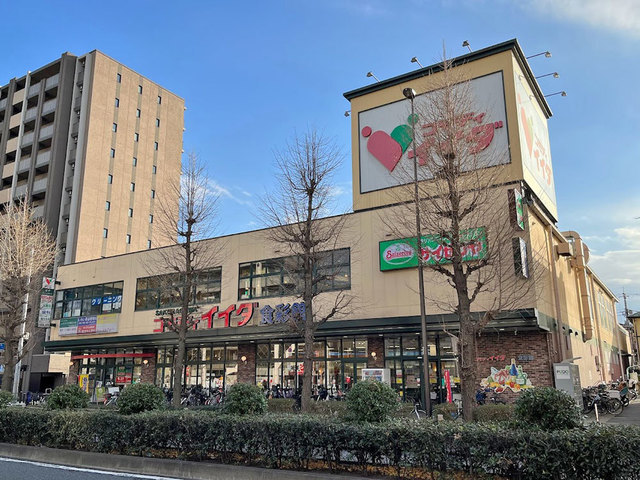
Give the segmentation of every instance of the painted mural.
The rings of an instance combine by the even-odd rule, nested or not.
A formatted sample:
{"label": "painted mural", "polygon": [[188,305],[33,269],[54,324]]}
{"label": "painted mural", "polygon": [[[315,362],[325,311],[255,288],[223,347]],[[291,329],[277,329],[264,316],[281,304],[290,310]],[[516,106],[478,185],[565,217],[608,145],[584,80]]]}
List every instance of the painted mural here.
{"label": "painted mural", "polygon": [[480,385],[484,388],[488,388],[497,393],[502,393],[509,389],[513,392],[519,392],[524,389],[533,388],[532,384],[527,373],[523,371],[523,367],[520,365],[516,366],[515,359],[511,359],[511,364],[505,366],[502,370],[491,366],[491,372],[489,376],[481,380]]}

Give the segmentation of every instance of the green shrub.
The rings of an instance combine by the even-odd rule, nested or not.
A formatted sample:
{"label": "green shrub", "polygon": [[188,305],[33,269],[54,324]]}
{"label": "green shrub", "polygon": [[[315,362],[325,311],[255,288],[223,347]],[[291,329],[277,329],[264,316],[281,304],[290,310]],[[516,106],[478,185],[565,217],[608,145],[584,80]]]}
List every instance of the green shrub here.
{"label": "green shrub", "polygon": [[257,386],[243,383],[239,383],[232,386],[225,397],[224,404],[224,412],[233,415],[261,415],[267,412],[267,401],[261,388]]}
{"label": "green shrub", "polygon": [[381,422],[389,419],[399,406],[399,401],[397,393],[388,385],[384,383],[371,380],[358,381],[347,394],[346,399],[347,419],[363,422]]}
{"label": "green shrub", "polygon": [[1,392],[0,390],[0,408],[2,408],[6,407],[15,400],[15,399],[14,395],[10,392],[2,390]]}
{"label": "green shrub", "polygon": [[67,384],[55,388],[49,396],[47,400],[47,408],[52,409],[86,408],[89,401],[89,395],[76,384]]}
{"label": "green shrub", "polygon": [[132,414],[152,410],[157,410],[164,406],[165,402],[165,397],[163,391],[158,387],[152,384],[140,383],[129,385],[121,392],[117,402],[117,406],[120,413],[125,414]]}
{"label": "green shrub", "polygon": [[473,420],[476,422],[507,422],[513,419],[514,405],[494,404],[486,404],[476,407],[473,411]]}
{"label": "green shrub", "polygon": [[147,412],[128,416],[105,410],[57,410],[0,408],[0,442],[115,454],[202,459],[275,468],[329,468],[333,471],[354,471],[354,465],[374,476],[384,474],[398,479],[421,478],[459,478],[458,472],[466,472],[466,478],[486,478],[551,480],[640,479],[640,463],[636,459],[640,448],[640,427],[624,425],[592,425],[582,428],[555,431],[512,429],[505,425],[479,423],[391,421],[383,423],[346,422],[327,416],[292,415],[236,416],[184,410]]}
{"label": "green shrub", "polygon": [[516,421],[520,422],[526,425],[534,425],[546,430],[555,430],[575,428],[582,424],[582,418],[581,411],[572,397],[565,392],[549,387],[539,387],[523,391],[520,395],[515,404],[514,413]]}
{"label": "green shrub", "polygon": [[453,416],[457,414],[457,407],[455,403],[442,403],[436,404],[433,408],[433,416],[436,420],[438,415],[442,415],[444,420],[448,421],[452,421],[457,419]]}

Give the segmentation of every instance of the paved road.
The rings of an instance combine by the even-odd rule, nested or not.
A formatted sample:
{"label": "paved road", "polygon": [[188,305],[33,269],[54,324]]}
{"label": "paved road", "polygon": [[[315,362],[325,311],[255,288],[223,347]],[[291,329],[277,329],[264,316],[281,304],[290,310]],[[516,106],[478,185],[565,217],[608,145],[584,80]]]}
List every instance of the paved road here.
{"label": "paved road", "polygon": [[98,470],[54,465],[43,463],[17,460],[0,457],[0,478],[3,480],[107,480],[136,480],[140,479],[149,480],[171,480],[166,477],[107,472]]}
{"label": "paved road", "polygon": [[640,401],[636,400],[628,406],[624,408],[623,412],[617,416],[607,415],[602,418],[603,422],[609,424],[618,424],[635,425],[640,426]]}

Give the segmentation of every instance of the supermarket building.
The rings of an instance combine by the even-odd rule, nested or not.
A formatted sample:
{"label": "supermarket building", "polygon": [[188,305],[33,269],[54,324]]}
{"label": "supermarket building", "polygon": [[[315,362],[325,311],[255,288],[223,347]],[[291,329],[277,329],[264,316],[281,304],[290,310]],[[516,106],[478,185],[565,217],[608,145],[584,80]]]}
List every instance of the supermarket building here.
{"label": "supermarket building", "polygon": [[[503,152],[503,162],[490,168],[499,169],[505,181],[493,188],[494,208],[510,219],[520,209],[513,222],[514,255],[512,273],[516,281],[533,288],[508,310],[500,313],[482,332],[477,346],[478,384],[509,395],[530,387],[555,384],[558,362],[572,363],[582,385],[617,378],[624,369],[630,342],[627,334],[615,320],[615,296],[588,266],[589,251],[577,232],[559,232],[547,126],[550,110],[517,41],[513,40],[453,59],[455,64],[469,79],[482,116],[475,116],[480,131],[487,132],[482,149]],[[416,396],[421,384],[420,320],[414,250],[398,248],[401,241],[386,228],[385,219],[403,212],[393,193],[399,188],[391,164],[407,161],[407,152],[395,144],[392,132],[409,108],[402,89],[412,87],[420,94],[429,91],[430,80],[441,74],[436,64],[344,94],[351,103],[353,190],[354,213],[345,216],[345,234],[325,257],[322,267],[332,272],[317,300],[320,307],[342,290],[353,298],[352,309],[320,326],[314,348],[313,384],[346,389],[362,375],[362,368],[389,368],[392,385],[404,396]],[[288,320],[300,307],[300,300],[293,295],[287,260],[269,240],[265,229],[202,241],[221,254],[219,265],[200,274],[195,291],[194,314],[203,318],[188,338],[185,383],[228,387],[237,382],[297,388],[302,377],[303,341],[290,329]],[[159,248],[68,265],[58,268],[54,323],[46,350],[53,352],[72,352],[68,382],[88,381],[94,389],[141,381],[171,386],[171,366],[177,335],[163,331],[161,317],[179,304],[159,287],[158,276],[170,274],[160,266],[151,272],[148,265],[158,265]],[[459,388],[455,315],[439,308],[430,303],[427,314],[431,394],[444,399],[445,377],[449,378],[454,394]],[[425,283],[428,297],[439,301],[453,297],[454,291],[427,268]],[[478,238],[478,249],[491,248],[492,225],[478,225],[487,234]],[[534,250],[544,268],[533,277],[527,265]],[[480,314],[491,299],[481,296],[473,306]]]}

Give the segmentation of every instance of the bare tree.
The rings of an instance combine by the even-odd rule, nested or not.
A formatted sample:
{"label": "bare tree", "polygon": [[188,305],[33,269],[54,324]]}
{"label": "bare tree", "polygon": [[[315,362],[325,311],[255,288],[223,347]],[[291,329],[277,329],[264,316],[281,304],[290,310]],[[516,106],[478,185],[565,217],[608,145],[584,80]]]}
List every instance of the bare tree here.
{"label": "bare tree", "polygon": [[[505,170],[509,151],[487,148],[500,125],[485,117],[483,108],[478,106],[470,81],[462,76],[461,69],[454,69],[450,61],[444,59],[441,72],[429,78],[429,93],[415,97],[415,113],[409,116],[412,132],[415,136],[410,154],[413,159],[393,172],[402,186],[395,189],[399,206],[384,221],[388,228],[399,235],[416,238],[416,231],[423,231],[418,260],[424,268],[436,273],[428,278],[430,283],[445,285],[443,289],[428,289],[433,292],[446,292],[451,287],[456,294],[426,294],[429,304],[439,310],[454,313],[459,319],[458,333],[446,332],[458,339],[459,361],[464,419],[471,419],[476,386],[476,340],[483,328],[503,310],[518,307],[532,294],[533,282],[524,278],[534,275],[530,268],[533,262],[518,274],[514,268],[514,239],[519,240],[510,219]],[[415,211],[419,212],[420,224],[416,225]],[[406,209],[406,214],[398,213],[397,209]]]}
{"label": "bare tree", "polygon": [[33,209],[27,201],[22,200],[17,204],[10,203],[0,217],[0,339],[5,345],[3,362],[4,372],[2,379],[2,390],[11,391],[13,386],[15,365],[33,348],[36,337],[35,332],[37,312],[35,308],[40,290],[42,276],[52,267],[56,253],[56,242],[42,219],[33,219]]}
{"label": "bare tree", "polygon": [[197,310],[191,307],[199,274],[216,266],[218,249],[213,246],[212,242],[198,241],[212,235],[215,230],[217,196],[210,191],[208,178],[203,167],[194,153],[190,153],[183,167],[182,174],[179,181],[168,183],[165,196],[159,196],[156,208],[154,235],[170,246],[156,250],[147,268],[157,274],[158,271],[170,273],[155,277],[155,286],[165,295],[176,299],[180,305],[179,312],[169,309],[161,316],[165,329],[177,333],[178,342],[173,364],[173,405],[180,405],[188,334],[201,319]]}
{"label": "bare tree", "polygon": [[[333,142],[314,131],[310,131],[301,136],[296,135],[283,150],[276,152],[278,186],[265,197],[261,211],[265,222],[273,227],[265,233],[279,251],[283,251],[292,257],[292,266],[288,268],[297,288],[292,293],[304,302],[304,310],[292,315],[291,326],[304,340],[305,346],[304,357],[302,399],[302,411],[309,412],[312,390],[313,344],[316,332],[319,326],[338,315],[347,313],[352,299],[344,290],[328,292],[323,288],[336,272],[319,268],[341,241],[345,227],[346,217],[342,215],[329,217],[332,206],[332,178],[342,159],[342,155]],[[316,301],[319,295],[324,295],[323,301]]]}

